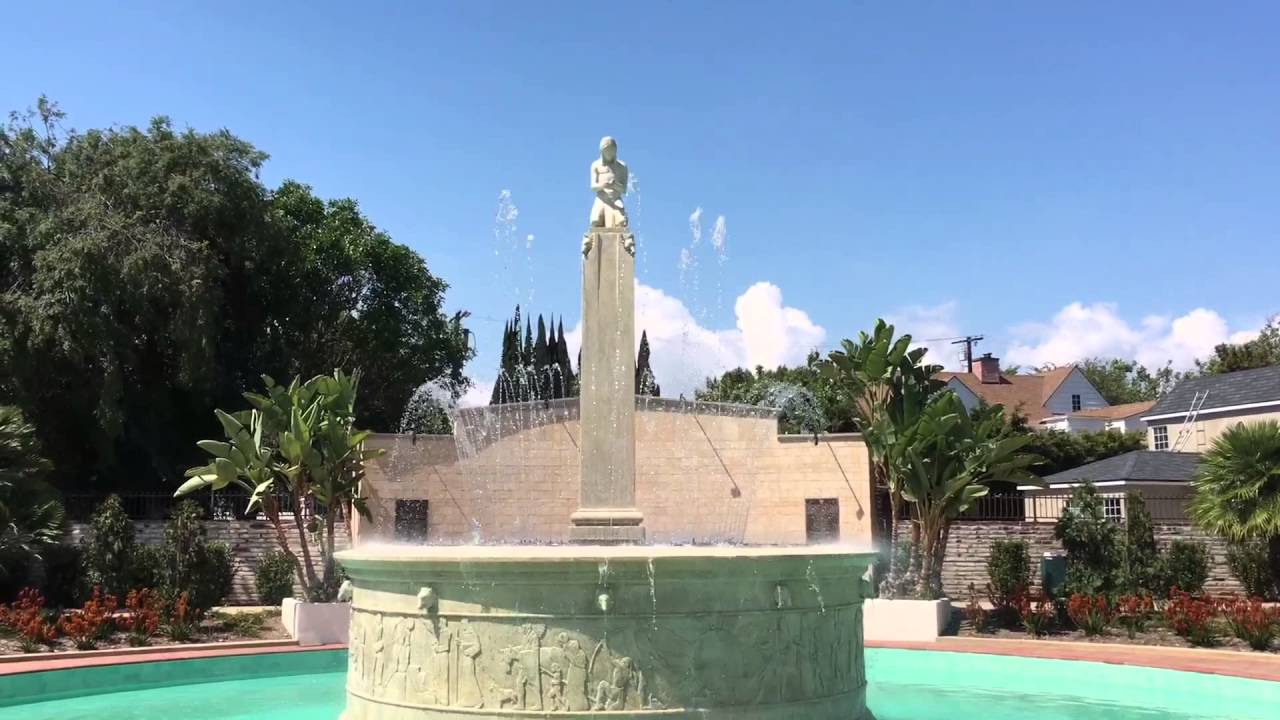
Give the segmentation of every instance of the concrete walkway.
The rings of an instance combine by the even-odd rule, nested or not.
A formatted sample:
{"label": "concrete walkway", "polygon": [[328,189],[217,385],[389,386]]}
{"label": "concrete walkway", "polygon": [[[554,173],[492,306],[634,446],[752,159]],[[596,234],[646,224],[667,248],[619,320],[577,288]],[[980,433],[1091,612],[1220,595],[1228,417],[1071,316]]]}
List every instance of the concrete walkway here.
{"label": "concrete walkway", "polygon": [[1023,639],[1004,639],[961,637],[943,637],[934,642],[866,642],[868,648],[889,648],[984,654],[1051,659],[1073,660],[1150,667],[1239,677],[1280,682],[1280,654],[1194,648],[1183,648]]}

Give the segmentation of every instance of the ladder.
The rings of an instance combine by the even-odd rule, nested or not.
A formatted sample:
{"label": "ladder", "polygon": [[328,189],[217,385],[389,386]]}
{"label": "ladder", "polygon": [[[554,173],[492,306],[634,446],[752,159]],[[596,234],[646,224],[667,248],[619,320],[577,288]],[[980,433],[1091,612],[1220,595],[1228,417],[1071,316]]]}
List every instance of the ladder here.
{"label": "ladder", "polygon": [[1192,401],[1191,406],[1180,428],[1175,441],[1168,449],[1172,452],[1178,452],[1186,442],[1190,440],[1195,431],[1195,423],[1200,410],[1208,396],[1208,389],[1202,392],[1197,391]]}

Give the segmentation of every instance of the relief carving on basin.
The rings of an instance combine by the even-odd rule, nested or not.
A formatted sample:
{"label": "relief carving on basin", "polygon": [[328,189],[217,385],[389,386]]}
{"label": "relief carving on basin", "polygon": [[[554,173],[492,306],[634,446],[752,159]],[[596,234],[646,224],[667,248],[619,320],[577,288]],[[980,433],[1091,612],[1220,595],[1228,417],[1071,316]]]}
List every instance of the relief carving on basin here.
{"label": "relief carving on basin", "polygon": [[855,720],[863,716],[865,687],[861,634],[862,577],[871,556],[837,551],[680,548],[476,548],[354,550],[339,556],[354,585],[346,720],[398,720],[435,718],[602,717],[794,718]]}

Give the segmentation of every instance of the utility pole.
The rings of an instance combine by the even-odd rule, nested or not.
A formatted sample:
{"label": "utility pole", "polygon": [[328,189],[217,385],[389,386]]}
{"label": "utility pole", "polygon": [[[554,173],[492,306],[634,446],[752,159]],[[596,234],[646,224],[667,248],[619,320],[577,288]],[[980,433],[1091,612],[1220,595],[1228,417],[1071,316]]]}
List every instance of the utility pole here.
{"label": "utility pole", "polygon": [[983,336],[974,336],[970,335],[954,341],[950,344],[957,345],[962,344],[965,346],[964,351],[964,357],[968,373],[972,374],[973,370],[973,348],[977,343],[983,339]]}

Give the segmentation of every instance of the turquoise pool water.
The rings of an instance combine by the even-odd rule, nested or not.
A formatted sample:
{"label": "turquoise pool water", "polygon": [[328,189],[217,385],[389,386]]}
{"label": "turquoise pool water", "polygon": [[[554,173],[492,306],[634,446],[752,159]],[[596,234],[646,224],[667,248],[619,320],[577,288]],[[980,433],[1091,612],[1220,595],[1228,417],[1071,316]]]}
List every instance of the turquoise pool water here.
{"label": "turquoise pool water", "polygon": [[[1076,662],[918,651],[868,650],[869,705],[879,720],[1274,720],[1280,717],[1280,684],[1172,671]],[[343,707],[344,651],[332,651],[96,668],[0,678],[0,720],[335,720]],[[65,695],[58,699],[24,702],[51,693]],[[88,695],[75,694],[112,688],[118,691]]]}

